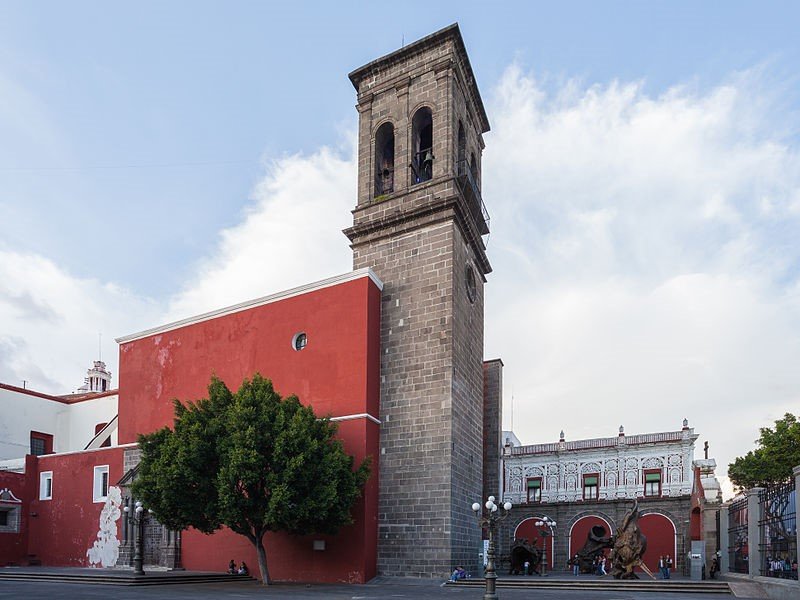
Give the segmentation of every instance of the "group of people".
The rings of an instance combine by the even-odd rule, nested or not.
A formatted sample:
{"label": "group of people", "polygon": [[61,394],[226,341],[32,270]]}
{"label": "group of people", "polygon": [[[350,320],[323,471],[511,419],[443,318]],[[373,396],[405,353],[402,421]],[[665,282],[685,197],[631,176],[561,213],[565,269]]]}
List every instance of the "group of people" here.
{"label": "group of people", "polygon": [[[606,565],[608,560],[605,554],[599,554],[594,557],[592,564],[592,572],[599,576],[607,575]],[[569,563],[573,573],[577,577],[580,573],[580,559],[578,554],[575,554],[573,558]]]}
{"label": "group of people", "polygon": [[235,562],[232,558],[229,563],[227,572],[228,574],[249,575],[249,570],[245,562],[243,560],[238,570]]}
{"label": "group of people", "polygon": [[673,566],[673,561],[669,554],[665,556],[661,555],[659,558],[658,566],[660,574],[662,579],[670,579],[670,573]]}
{"label": "group of people", "polygon": [[788,556],[783,558],[777,556],[772,558],[767,557],[766,561],[767,569],[767,575],[773,577],[787,578],[796,579],[798,567],[796,560],[790,560]]}

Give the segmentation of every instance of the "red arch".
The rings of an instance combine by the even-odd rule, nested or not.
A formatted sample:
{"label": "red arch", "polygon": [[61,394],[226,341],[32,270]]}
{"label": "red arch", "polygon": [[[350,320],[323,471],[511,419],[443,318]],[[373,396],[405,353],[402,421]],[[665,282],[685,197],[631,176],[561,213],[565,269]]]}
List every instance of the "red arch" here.
{"label": "red arch", "polygon": [[[526,539],[531,543],[541,550],[544,546],[546,548],[547,558],[547,567],[548,571],[553,570],[553,537],[549,536],[545,538],[540,535],[542,531],[550,531],[547,526],[536,527],[535,523],[544,517],[531,517],[524,520],[518,524],[514,532],[514,539]],[[556,568],[562,568],[560,564]]]}
{"label": "red arch", "polygon": [[647,549],[643,558],[644,562],[657,578],[659,557],[669,555],[673,561],[673,569],[677,568],[676,541],[676,529],[672,521],[664,515],[656,513],[649,513],[640,517],[638,522],[641,533],[647,537]]}
{"label": "red arch", "polygon": [[597,525],[602,526],[606,532],[605,536],[610,536],[613,532],[611,525],[606,519],[597,515],[587,515],[578,519],[573,525],[570,531],[569,538],[569,556],[572,557],[583,547],[587,540],[588,534],[591,528]]}

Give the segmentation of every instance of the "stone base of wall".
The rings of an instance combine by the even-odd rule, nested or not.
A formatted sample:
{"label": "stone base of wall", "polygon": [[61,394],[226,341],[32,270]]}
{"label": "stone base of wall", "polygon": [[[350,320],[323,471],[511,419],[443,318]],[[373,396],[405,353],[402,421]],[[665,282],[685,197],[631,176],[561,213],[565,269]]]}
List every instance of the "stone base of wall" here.
{"label": "stone base of wall", "polygon": [[720,580],[729,582],[733,591],[737,597],[758,598],[769,598],[775,600],[795,600],[800,597],[800,582],[796,581],[759,576],[751,576],[742,574],[726,573],[720,577]]}

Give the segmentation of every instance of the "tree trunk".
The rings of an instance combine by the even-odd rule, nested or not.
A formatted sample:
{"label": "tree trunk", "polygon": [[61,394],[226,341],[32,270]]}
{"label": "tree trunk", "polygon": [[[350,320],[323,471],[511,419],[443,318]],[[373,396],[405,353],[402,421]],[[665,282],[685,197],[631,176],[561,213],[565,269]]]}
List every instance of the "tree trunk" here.
{"label": "tree trunk", "polygon": [[263,536],[256,538],[254,542],[257,551],[259,568],[262,578],[262,583],[265,585],[270,585],[270,581],[267,563],[265,548],[263,544]]}

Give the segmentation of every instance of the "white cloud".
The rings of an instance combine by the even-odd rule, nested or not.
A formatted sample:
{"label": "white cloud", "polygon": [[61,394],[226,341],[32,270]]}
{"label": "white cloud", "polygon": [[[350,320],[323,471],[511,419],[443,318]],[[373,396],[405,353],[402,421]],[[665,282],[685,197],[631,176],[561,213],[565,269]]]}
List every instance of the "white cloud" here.
{"label": "white cloud", "polygon": [[796,148],[782,139],[781,118],[758,71],[737,76],[725,85],[700,94],[678,86],[659,97],[648,96],[637,82],[585,87],[574,81],[548,95],[531,75],[514,66],[508,69],[488,105],[493,124],[484,161],[484,197],[493,219],[489,253],[495,269],[487,287],[487,355],[503,357],[506,367],[506,425],[510,425],[510,396],[515,394],[513,429],[527,443],[555,440],[562,427],[571,439],[613,435],[621,423],[631,433],[676,429],[687,416],[703,440],[708,439],[722,472],[734,457],[748,451],[760,427],[800,406],[800,373],[794,367],[800,360],[800,297],[796,283],[800,258],[796,205],[800,183],[800,159]]}
{"label": "white cloud", "polygon": [[171,300],[168,313],[169,319],[177,319],[275,292],[348,271],[352,268],[352,255],[342,230],[351,224],[350,211],[355,204],[356,191],[355,164],[352,148],[342,150],[322,149],[310,156],[295,155],[271,162],[263,178],[255,188],[252,199],[253,203],[240,223],[222,232],[214,251],[199,264],[194,275],[181,291]]}
{"label": "white cloud", "polygon": [[102,334],[102,357],[117,378],[117,348],[112,338],[120,333],[142,329],[154,320],[159,311],[156,304],[117,286],[92,279],[76,278],[49,259],[36,255],[0,250],[0,381],[21,387],[24,379],[30,388],[49,393],[61,394],[73,391],[83,383],[82,377],[98,353],[98,333]]}
{"label": "white cloud", "polygon": [[[726,84],[702,93],[682,86],[654,98],[638,82],[588,86],[571,80],[550,93],[517,66],[509,68],[487,101],[493,125],[483,164],[484,197],[492,217],[489,255],[495,269],[487,286],[486,355],[505,359],[506,397],[515,396],[514,429],[524,442],[552,441],[562,427],[570,438],[613,435],[620,423],[631,433],[674,429],[688,416],[722,467],[749,449],[761,426],[800,406],[800,296],[800,245],[795,238],[800,216],[800,159],[795,144],[784,136],[790,116],[770,94],[770,86],[757,71],[736,76]],[[314,154],[290,156],[270,162],[239,224],[220,232],[181,289],[160,304],[103,282],[76,279],[45,258],[0,251],[0,381],[48,378],[44,391],[77,385],[96,346],[94,331],[121,335],[346,271],[352,266],[348,242],[340,231],[349,225],[355,200],[356,165],[351,141],[342,148],[323,148]]]}

